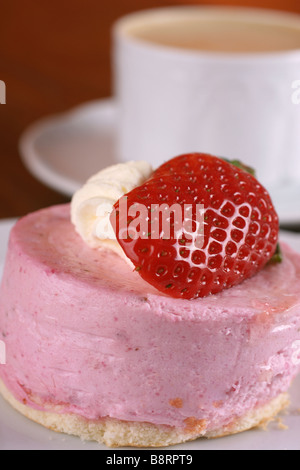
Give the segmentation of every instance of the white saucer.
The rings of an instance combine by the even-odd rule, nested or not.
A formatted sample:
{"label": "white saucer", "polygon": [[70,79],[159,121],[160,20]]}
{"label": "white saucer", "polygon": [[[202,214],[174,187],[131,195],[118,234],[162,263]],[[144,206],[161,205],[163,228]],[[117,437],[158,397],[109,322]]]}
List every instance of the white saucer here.
{"label": "white saucer", "polygon": [[[117,105],[113,99],[105,99],[84,104],[66,113],[44,119],[32,125],[22,136],[20,142],[20,152],[26,166],[34,176],[50,187],[70,197],[87,179],[102,168],[120,161],[117,156],[116,149]],[[272,197],[280,218],[281,224],[294,224],[300,222],[300,182],[293,185],[287,183],[277,188],[268,188]]]}
{"label": "white saucer", "polygon": [[[198,440],[175,446],[170,447],[164,450],[178,452],[185,452],[189,450],[300,450],[300,442],[299,438],[300,432],[300,374],[295,380],[290,390],[291,404],[287,413],[281,415],[282,423],[288,427],[283,431],[276,420],[268,426],[268,430],[254,429],[243,433],[212,440]],[[13,409],[0,396],[0,450],[108,450],[106,446],[91,442],[83,442],[78,438],[55,433],[29,420]],[[10,230],[15,222],[15,220],[0,221],[0,280],[1,280]],[[285,232],[281,232],[281,239],[287,242],[300,253],[300,235]]]}
{"label": "white saucer", "polygon": [[48,186],[68,196],[72,196],[75,191],[91,176],[102,168],[118,162],[115,149],[116,107],[113,99],[107,99],[84,104],[63,114],[47,117],[35,123],[28,128],[21,137],[19,145],[22,160],[31,173]]}

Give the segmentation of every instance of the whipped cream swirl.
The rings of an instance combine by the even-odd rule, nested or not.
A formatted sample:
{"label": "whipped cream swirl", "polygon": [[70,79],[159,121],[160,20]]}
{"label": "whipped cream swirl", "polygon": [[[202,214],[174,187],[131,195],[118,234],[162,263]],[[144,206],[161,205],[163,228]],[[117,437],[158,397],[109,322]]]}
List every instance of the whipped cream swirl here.
{"label": "whipped cream swirl", "polygon": [[117,241],[112,227],[109,218],[114,205],[122,196],[143,183],[152,174],[153,170],[150,164],[144,161],[129,161],[131,162],[117,164],[104,169],[90,178],[85,185],[74,194],[71,204],[71,219],[77,232],[87,244],[94,248],[106,248],[111,249],[124,257],[126,256]]}

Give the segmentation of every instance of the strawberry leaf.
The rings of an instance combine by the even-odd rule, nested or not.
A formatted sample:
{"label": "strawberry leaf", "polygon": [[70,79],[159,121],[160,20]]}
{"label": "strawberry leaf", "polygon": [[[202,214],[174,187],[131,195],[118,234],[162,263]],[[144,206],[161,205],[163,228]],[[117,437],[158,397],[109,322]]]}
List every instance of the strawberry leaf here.
{"label": "strawberry leaf", "polygon": [[255,177],[256,177],[256,170],[251,167],[246,165],[242,162],[238,160],[230,160],[226,158],[223,158],[223,160],[229,163],[246,172],[250,174]]}
{"label": "strawberry leaf", "polygon": [[283,261],[283,257],[281,248],[279,243],[278,242],[276,249],[276,250],[273,256],[268,263],[268,264],[272,264],[281,263]]}

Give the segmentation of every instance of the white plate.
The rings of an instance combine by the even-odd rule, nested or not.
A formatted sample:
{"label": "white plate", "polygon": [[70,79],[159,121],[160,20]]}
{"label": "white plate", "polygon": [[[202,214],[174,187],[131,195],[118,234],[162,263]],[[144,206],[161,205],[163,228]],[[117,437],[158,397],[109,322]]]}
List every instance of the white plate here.
{"label": "white plate", "polygon": [[[20,140],[20,152],[26,166],[41,182],[70,197],[87,179],[102,168],[120,161],[117,156],[116,148],[117,107],[114,99],[106,99],[85,104],[66,113],[44,119],[32,125],[22,136]],[[280,218],[281,224],[291,224],[300,222],[300,181],[299,184],[287,184],[277,188],[269,188],[272,197]]]}
{"label": "white plate", "polygon": [[[300,374],[291,388],[291,405],[289,411],[281,417],[283,424],[288,426],[288,430],[282,430],[276,421],[270,424],[267,431],[256,429],[232,436],[210,440],[199,440],[168,448],[168,450],[180,451],[195,450],[300,450]],[[0,450],[109,450],[105,446],[94,443],[85,443],[78,438],[55,433],[27,419],[10,407],[4,400],[0,397]],[[2,273],[10,230],[15,220],[0,221],[0,278]],[[282,232],[282,239],[286,241],[296,250],[300,252],[300,236],[293,234]]]}

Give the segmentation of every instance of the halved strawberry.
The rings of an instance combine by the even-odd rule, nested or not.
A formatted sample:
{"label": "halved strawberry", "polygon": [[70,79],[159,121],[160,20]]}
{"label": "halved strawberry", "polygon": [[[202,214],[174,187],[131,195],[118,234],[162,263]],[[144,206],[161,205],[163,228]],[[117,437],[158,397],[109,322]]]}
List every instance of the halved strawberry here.
{"label": "halved strawberry", "polygon": [[[252,174],[226,160],[206,154],[194,153],[176,157],[159,167],[147,181],[127,194],[116,203],[111,219],[119,243],[126,255],[133,263],[140,276],[160,291],[172,297],[190,299],[214,294],[238,284],[261,270],[272,257],[277,247],[279,227],[278,217],[268,193]],[[167,209],[174,205],[190,208],[185,214],[185,225],[182,226],[172,212],[167,213],[170,224],[170,234],[166,233],[162,216],[157,210],[163,203]],[[199,205],[203,205],[203,232],[199,232],[200,226],[198,218]],[[131,216],[121,208],[125,203],[132,212]],[[158,235],[153,239],[153,224],[158,228]],[[135,207],[140,208],[140,212],[133,216]],[[140,232],[136,238],[133,232],[133,228]],[[143,215],[142,224],[140,216],[142,211]],[[190,225],[186,230],[187,221]]]}

